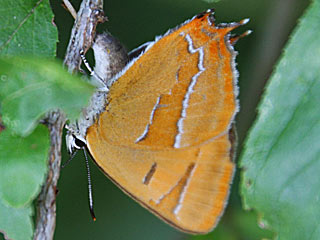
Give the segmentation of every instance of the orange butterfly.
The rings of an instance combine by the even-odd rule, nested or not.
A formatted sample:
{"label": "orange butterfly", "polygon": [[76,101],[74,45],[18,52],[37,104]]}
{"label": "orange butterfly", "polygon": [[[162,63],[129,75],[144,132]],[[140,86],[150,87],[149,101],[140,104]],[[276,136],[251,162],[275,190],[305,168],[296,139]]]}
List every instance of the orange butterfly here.
{"label": "orange butterfly", "polygon": [[230,31],[248,22],[247,18],[237,23],[215,25],[213,11],[209,10],[200,14],[139,49],[142,53],[127,64],[123,70],[107,82],[104,90],[96,92],[89,107],[85,111],[84,117],[75,124],[69,125],[68,146],[70,151],[78,147],[77,139],[85,143],[95,162],[105,174],[126,193],[146,208],[174,227],[189,233],[205,233],[212,230],[217,223],[225,208],[234,171],[234,162],[235,136],[233,124],[238,108],[237,72],[235,68],[235,53],[232,45],[241,37],[249,34],[249,30],[240,36],[231,36]]}

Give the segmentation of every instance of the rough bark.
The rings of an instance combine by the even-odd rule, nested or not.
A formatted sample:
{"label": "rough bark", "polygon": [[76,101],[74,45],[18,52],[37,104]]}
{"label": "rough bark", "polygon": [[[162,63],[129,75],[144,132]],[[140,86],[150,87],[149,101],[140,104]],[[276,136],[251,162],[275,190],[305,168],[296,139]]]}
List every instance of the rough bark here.
{"label": "rough bark", "polygon": [[[39,195],[38,201],[37,212],[36,228],[34,236],[34,240],[49,240],[53,239],[56,222],[56,205],[57,185],[60,173],[62,136],[62,132],[66,119],[65,115],[60,111],[52,111],[47,116],[44,122],[47,124],[50,132],[51,146],[49,154],[48,172],[46,181],[42,187],[42,191]],[[81,62],[80,52],[81,50],[85,52],[91,47],[95,33],[96,26],[105,20],[103,13],[103,0],[83,0],[77,15],[72,31],[64,62],[65,65],[71,73],[77,72],[79,70]]]}
{"label": "rough bark", "polygon": [[54,111],[49,113],[45,123],[46,123],[49,129],[51,145],[50,150],[49,157],[47,178],[45,183],[42,187],[42,190],[38,198],[36,232],[35,230],[34,239],[40,240],[46,240],[53,239],[54,232],[56,223],[56,205],[57,185],[60,174],[61,156],[62,133],[66,118],[62,112],[58,111]]}

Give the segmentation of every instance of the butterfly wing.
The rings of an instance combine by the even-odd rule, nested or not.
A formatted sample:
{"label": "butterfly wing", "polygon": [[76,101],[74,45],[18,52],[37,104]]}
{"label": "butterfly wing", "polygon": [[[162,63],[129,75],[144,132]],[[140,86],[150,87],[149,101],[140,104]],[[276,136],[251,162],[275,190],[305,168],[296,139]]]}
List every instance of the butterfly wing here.
{"label": "butterfly wing", "polygon": [[228,40],[228,33],[240,24],[214,26],[211,13],[205,13],[187,22],[147,47],[146,52],[134,61],[133,65],[125,70],[118,80],[111,87],[106,108],[96,123],[89,128],[86,137],[89,150],[95,161],[105,174],[123,190],[137,201],[160,217],[180,230],[192,233],[204,233],[210,231],[216,224],[225,206],[234,169],[231,126],[237,111],[236,88],[235,84],[236,78],[233,48]]}

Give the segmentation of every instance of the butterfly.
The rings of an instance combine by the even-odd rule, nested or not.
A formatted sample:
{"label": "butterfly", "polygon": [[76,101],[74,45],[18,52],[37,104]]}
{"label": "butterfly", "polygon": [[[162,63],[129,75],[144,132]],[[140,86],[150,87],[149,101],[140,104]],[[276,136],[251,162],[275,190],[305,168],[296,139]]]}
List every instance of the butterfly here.
{"label": "butterfly", "polygon": [[[121,71],[112,77],[105,78],[103,91],[98,89],[92,98],[90,105],[84,112],[84,116],[75,124],[69,126],[67,141],[69,152],[79,147],[79,141],[85,144],[95,162],[107,177],[132,198],[166,222],[182,231],[195,234],[206,233],[214,228],[223,212],[226,205],[235,168],[234,155],[236,141],[234,123],[235,116],[239,109],[237,97],[238,93],[237,82],[238,73],[235,68],[235,59],[236,53],[233,48],[234,43],[241,37],[248,35],[249,31],[239,36],[231,35],[232,30],[248,22],[248,18],[237,23],[215,24],[214,13],[211,9],[194,17],[134,51],[135,57],[127,63]],[[103,55],[102,60],[96,60],[97,68],[97,75],[103,76],[109,73],[103,70],[103,63],[110,56],[101,48],[93,46],[96,55]]]}

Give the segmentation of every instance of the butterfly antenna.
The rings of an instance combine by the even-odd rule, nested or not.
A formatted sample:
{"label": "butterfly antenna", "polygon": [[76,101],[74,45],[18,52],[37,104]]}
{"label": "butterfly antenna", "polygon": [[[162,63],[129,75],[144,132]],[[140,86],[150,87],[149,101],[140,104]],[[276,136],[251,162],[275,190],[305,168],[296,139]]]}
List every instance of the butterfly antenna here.
{"label": "butterfly antenna", "polygon": [[101,85],[102,83],[103,88],[100,88],[105,90],[103,91],[109,91],[108,87],[106,86],[105,85],[105,84],[102,78],[94,72],[90,66],[90,65],[87,60],[84,54],[84,51],[82,50],[80,50],[80,56],[85,66],[89,72],[91,76],[95,77],[100,83]]}
{"label": "butterfly antenna", "polygon": [[83,148],[85,157],[86,168],[87,170],[88,183],[88,187],[89,203],[89,208],[91,216],[94,222],[95,220],[96,222],[96,219],[93,208],[93,204],[92,189],[91,177],[89,164],[86,150],[87,149]]}
{"label": "butterfly antenna", "polygon": [[84,54],[84,51],[82,50],[80,50],[80,56],[85,66],[90,73],[90,75],[94,75],[95,74],[91,67],[90,66]]}
{"label": "butterfly antenna", "polygon": [[62,169],[63,168],[70,163],[73,158],[74,158],[78,151],[79,150],[75,150],[71,155],[67,161],[62,165]]}

